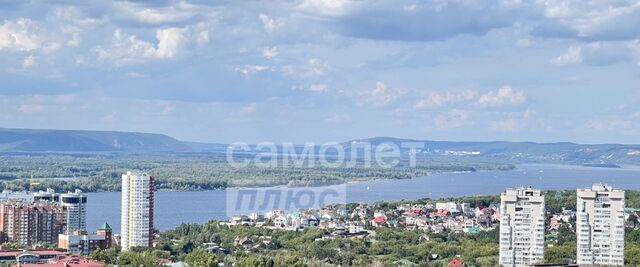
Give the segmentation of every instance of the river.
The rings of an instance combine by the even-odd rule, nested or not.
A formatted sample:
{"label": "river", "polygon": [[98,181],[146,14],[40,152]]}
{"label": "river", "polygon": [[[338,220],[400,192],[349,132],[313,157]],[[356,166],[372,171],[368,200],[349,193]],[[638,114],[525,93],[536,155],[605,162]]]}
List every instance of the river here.
{"label": "river", "polygon": [[[640,190],[640,167],[626,166],[622,168],[606,168],[541,164],[518,165],[516,169],[507,171],[484,171],[480,172],[436,174],[412,179],[396,180],[378,180],[346,184],[347,202],[364,202],[371,203],[378,200],[393,200],[449,197],[498,194],[509,187],[521,186],[531,186],[542,189],[568,189],[573,190],[579,187],[588,187],[594,183],[602,182],[618,188]],[[217,190],[213,191],[203,191],[183,192],[169,191],[155,192],[155,227],[161,230],[171,229],[183,222],[200,223],[213,219],[226,219],[226,190]],[[87,230],[93,231],[104,222],[108,222],[117,234],[120,227],[120,192],[102,192],[100,193],[88,193]]]}

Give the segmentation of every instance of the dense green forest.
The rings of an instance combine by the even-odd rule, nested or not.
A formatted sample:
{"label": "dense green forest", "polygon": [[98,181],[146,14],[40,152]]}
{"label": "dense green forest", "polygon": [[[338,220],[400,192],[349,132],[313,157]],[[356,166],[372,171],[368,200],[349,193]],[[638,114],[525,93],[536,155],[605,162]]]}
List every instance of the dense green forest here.
{"label": "dense green forest", "polygon": [[[405,179],[440,172],[469,172],[481,170],[505,170],[515,168],[509,164],[477,162],[446,162],[440,161],[420,162],[414,167],[409,167],[402,162],[393,168],[374,166],[368,167],[358,163],[353,166],[323,167],[319,164],[298,166],[280,166],[276,167],[251,165],[239,168],[226,162],[225,156],[204,154],[186,155],[100,155],[16,155],[0,157],[0,189],[19,190],[42,190],[50,187],[62,192],[78,188],[86,192],[105,191],[120,191],[121,174],[131,170],[144,171],[156,177],[156,187],[160,190],[201,190],[222,189],[229,186],[263,186],[286,185],[292,186],[327,185],[361,180],[384,179]],[[30,184],[32,177],[37,180],[37,184]]]}

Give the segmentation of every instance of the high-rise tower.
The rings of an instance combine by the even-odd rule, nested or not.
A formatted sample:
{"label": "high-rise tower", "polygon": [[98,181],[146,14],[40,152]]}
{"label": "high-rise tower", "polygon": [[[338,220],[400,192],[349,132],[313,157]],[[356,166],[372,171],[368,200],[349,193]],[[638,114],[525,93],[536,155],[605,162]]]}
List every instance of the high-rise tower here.
{"label": "high-rise tower", "polygon": [[122,191],[121,214],[121,242],[122,250],[126,251],[133,247],[150,247],[153,241],[154,193],[154,177],[144,173],[128,172],[122,175]]}

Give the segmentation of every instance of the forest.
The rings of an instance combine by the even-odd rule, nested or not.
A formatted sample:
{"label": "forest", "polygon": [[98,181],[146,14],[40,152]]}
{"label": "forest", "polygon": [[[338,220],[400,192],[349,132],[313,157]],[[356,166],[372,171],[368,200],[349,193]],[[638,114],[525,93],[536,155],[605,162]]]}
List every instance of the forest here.
{"label": "forest", "polygon": [[274,186],[278,185],[299,186],[331,185],[353,181],[380,179],[405,179],[443,172],[468,172],[488,170],[508,170],[515,167],[510,164],[468,161],[419,161],[415,167],[410,167],[402,162],[396,166],[391,167],[357,164],[350,166],[325,167],[320,164],[307,164],[300,166],[262,166],[258,164],[251,164],[240,168],[228,163],[225,157],[218,154],[200,154],[132,155],[89,154],[71,155],[48,154],[42,155],[13,155],[0,157],[0,190],[11,190],[16,191],[53,189],[62,192],[78,188],[85,192],[120,191],[121,174],[131,170],[145,172],[156,177],[156,189],[161,190],[177,190],[188,191],[222,189],[235,186]]}

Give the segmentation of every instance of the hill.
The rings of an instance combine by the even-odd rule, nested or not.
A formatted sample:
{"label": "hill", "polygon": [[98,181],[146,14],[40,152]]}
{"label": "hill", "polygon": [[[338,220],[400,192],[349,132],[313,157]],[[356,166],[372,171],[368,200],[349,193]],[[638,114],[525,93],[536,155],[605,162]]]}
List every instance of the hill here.
{"label": "hill", "polygon": [[[344,143],[347,152],[361,142],[369,143],[375,146],[385,143],[392,143],[400,147],[402,143],[418,142],[424,144],[423,148],[417,150],[417,154],[425,157],[434,156],[458,156],[473,157],[485,159],[507,159],[513,162],[542,162],[579,164],[596,163],[607,163],[640,165],[640,145],[616,144],[579,144],[567,142],[549,143],[493,141],[489,142],[445,141],[417,140],[388,137],[377,137],[373,138],[353,140]],[[404,153],[409,153],[409,149],[400,149]]]}
{"label": "hill", "polygon": [[116,152],[120,151],[129,152],[179,152],[192,150],[189,146],[171,137],[160,134],[139,133],[131,132],[97,131],[62,130],[10,129],[0,128],[0,152]]}

